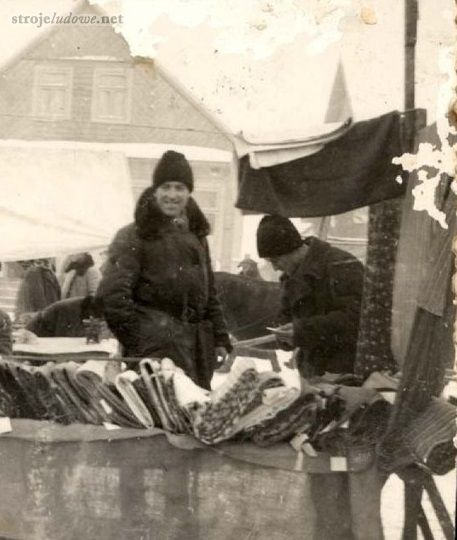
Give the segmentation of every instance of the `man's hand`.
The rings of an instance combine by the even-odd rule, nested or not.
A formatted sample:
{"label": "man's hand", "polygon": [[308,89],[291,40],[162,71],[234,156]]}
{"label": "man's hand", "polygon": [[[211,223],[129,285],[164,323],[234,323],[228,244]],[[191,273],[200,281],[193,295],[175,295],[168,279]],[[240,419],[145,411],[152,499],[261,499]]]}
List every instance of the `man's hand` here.
{"label": "man's hand", "polygon": [[293,326],[291,322],[271,330],[276,336],[278,344],[280,347],[286,350],[291,350],[293,347]]}
{"label": "man's hand", "polygon": [[229,354],[226,348],[221,346],[219,346],[215,348],[215,349],[216,356],[218,363],[224,363],[227,359],[229,355]]}

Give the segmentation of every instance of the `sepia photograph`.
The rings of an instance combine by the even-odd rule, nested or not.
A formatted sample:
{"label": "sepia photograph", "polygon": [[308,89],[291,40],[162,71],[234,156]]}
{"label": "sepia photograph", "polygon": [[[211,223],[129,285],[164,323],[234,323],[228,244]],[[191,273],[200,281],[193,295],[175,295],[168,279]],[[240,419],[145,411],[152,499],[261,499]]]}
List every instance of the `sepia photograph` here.
{"label": "sepia photograph", "polygon": [[456,8],[454,0],[1,0],[0,9],[0,540],[452,540],[456,537],[457,373],[455,362],[457,285],[456,162],[457,135]]}

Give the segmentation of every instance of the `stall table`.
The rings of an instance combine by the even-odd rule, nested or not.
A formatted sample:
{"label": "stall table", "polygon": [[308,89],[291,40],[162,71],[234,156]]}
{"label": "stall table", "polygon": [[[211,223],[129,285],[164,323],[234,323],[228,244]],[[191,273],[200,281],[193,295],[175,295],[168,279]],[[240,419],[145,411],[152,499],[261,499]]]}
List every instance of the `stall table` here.
{"label": "stall table", "polygon": [[59,361],[59,359],[66,361],[71,360],[82,360],[90,358],[107,358],[116,356],[119,352],[119,345],[116,339],[107,339],[103,340],[99,343],[87,343],[85,337],[78,338],[54,337],[43,338],[39,337],[32,343],[14,343],[13,348],[13,355],[19,359],[37,359],[44,358],[55,361]]}
{"label": "stall table", "polygon": [[[271,538],[277,540],[300,540],[313,537],[314,515],[310,493],[307,459],[297,468],[297,453],[287,444],[270,449],[258,449],[248,443],[219,445],[216,449],[204,446],[190,437],[167,435],[157,430],[141,430],[123,429],[109,431],[102,427],[82,425],[60,426],[45,422],[12,419],[12,432],[0,435],[0,470],[3,494],[0,500],[0,536],[12,539],[78,540],[82,538],[147,540],[152,539],[227,540]],[[375,539],[367,497],[379,506],[379,494],[373,488],[373,467],[365,468],[369,463],[356,461],[351,465],[362,471],[349,475],[355,483],[351,505],[359,516],[357,538]],[[256,464],[258,451],[263,454],[264,464]],[[325,459],[316,465],[325,468]]]}

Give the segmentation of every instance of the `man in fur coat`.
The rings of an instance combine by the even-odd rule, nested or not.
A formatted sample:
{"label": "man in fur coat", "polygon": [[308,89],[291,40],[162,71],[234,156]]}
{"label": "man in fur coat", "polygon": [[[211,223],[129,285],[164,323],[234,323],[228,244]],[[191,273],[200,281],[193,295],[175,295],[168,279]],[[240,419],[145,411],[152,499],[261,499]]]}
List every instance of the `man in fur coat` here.
{"label": "man in fur coat", "polygon": [[228,333],[216,292],[207,239],[210,229],[208,222],[197,204],[191,196],[193,189],[193,173],[184,155],[168,150],[162,157],[154,170],[152,185],[143,192],[136,206],[134,222],[118,231],[109,249],[108,259],[97,295],[103,299],[106,320],[111,330],[123,346],[125,357],[169,357],[178,365],[199,385],[208,388],[218,358],[224,360],[231,349]]}

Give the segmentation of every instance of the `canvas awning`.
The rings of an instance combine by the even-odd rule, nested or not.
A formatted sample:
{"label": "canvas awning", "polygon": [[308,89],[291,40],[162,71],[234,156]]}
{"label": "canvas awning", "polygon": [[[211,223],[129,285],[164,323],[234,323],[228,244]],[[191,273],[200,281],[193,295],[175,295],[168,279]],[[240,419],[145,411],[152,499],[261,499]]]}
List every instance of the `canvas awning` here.
{"label": "canvas awning", "polygon": [[103,248],[108,245],[117,230],[131,221],[133,213],[133,198],[130,178],[125,156],[121,153],[103,152],[75,149],[34,148],[33,143],[24,143],[20,146],[10,145],[4,140],[0,144],[0,173],[1,183],[0,214],[0,261],[7,261],[48,257]]}

